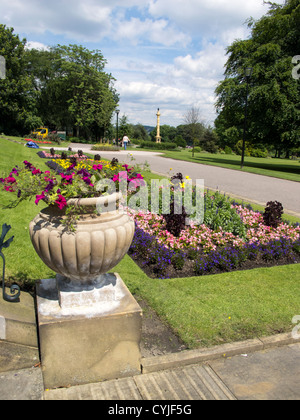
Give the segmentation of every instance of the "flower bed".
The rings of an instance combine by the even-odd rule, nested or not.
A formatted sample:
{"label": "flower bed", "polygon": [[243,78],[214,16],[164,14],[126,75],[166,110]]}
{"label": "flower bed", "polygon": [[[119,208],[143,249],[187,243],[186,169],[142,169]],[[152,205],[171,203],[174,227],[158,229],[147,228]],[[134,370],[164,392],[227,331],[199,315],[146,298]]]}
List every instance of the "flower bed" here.
{"label": "flower bed", "polygon": [[[40,158],[51,159],[62,159],[62,154],[58,154],[56,153],[52,154],[44,151],[40,151],[37,153]],[[72,154],[66,155],[66,159],[67,157],[68,159],[73,157],[73,158],[85,160],[87,157],[86,155],[75,153],[77,154]]]}
{"label": "flower bed", "polygon": [[170,278],[195,276],[225,272],[240,269],[245,269],[294,263],[300,263],[300,226],[296,225],[292,226],[282,221],[277,227],[271,227],[264,224],[263,215],[238,205],[232,205],[232,207],[240,217],[246,229],[246,237],[241,237],[230,232],[226,232],[221,228],[214,231],[204,224],[200,226],[192,225],[181,231],[178,238],[167,231],[164,216],[140,212],[130,212],[136,221],[136,234],[129,254],[150,277]]}
{"label": "flower bed", "polygon": [[24,140],[27,142],[29,142],[29,141],[40,144],[49,144],[51,145],[54,144],[50,141],[45,140],[41,140],[31,139],[29,138]]}

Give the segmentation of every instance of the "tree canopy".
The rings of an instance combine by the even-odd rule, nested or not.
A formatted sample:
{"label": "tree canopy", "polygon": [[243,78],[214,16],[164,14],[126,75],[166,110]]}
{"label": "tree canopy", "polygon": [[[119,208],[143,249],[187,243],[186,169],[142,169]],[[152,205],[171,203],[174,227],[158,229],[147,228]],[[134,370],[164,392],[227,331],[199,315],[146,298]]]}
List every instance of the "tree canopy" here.
{"label": "tree canopy", "polygon": [[8,134],[13,131],[25,133],[43,124],[52,127],[60,128],[75,127],[77,135],[92,136],[96,138],[103,136],[110,124],[113,112],[118,104],[119,98],[113,84],[115,79],[109,74],[104,71],[106,62],[100,50],[91,51],[84,47],[77,45],[62,46],[58,45],[42,51],[34,49],[26,49],[26,40],[20,40],[18,36],[13,33],[13,29],[0,24],[0,55],[6,59],[6,78],[0,81],[0,132],[4,131]]}
{"label": "tree canopy", "polygon": [[293,57],[300,53],[299,47],[300,31],[300,0],[287,0],[284,6],[269,2],[270,8],[268,14],[257,21],[249,19],[248,24],[251,29],[251,37],[246,40],[237,40],[227,48],[228,60],[226,64],[225,78],[216,88],[217,100],[216,105],[218,116],[215,122],[216,128],[222,145],[233,147],[235,142],[241,139],[244,121],[244,115],[246,96],[246,85],[244,73],[245,68],[251,67],[253,72],[250,80],[248,122],[248,141],[253,144],[262,144],[268,147],[274,147],[279,153],[284,151],[288,154],[291,148],[300,146],[300,108],[299,104],[300,82],[292,76],[293,66]]}
{"label": "tree canopy", "polygon": [[6,66],[5,70],[5,78],[0,79],[0,132],[6,131],[16,135],[22,129],[29,130],[42,122],[37,114],[36,104],[34,90],[29,76],[25,69],[25,47],[26,39],[20,40],[12,28],[8,28],[4,25],[0,24],[0,55],[4,57]]}

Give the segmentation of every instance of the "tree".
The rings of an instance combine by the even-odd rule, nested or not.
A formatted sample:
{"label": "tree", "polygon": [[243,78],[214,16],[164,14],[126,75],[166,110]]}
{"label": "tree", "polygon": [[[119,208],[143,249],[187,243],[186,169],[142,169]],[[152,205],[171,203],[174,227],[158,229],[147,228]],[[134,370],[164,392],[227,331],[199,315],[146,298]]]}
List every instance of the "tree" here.
{"label": "tree", "polygon": [[40,125],[42,121],[37,114],[37,105],[35,92],[29,76],[26,72],[25,65],[25,49],[26,39],[20,40],[18,35],[14,35],[14,28],[8,28],[4,25],[0,24],[0,55],[4,57],[6,64],[6,77],[0,80],[0,132],[17,135],[31,130],[36,124]]}
{"label": "tree", "polygon": [[[200,119],[200,112],[199,108],[193,107],[187,111],[187,112],[184,117],[185,123],[189,126],[190,134],[192,140],[193,148],[192,155],[194,158],[194,153],[195,147],[197,140],[196,136],[198,135],[199,137]],[[203,124],[201,124],[203,127],[204,128]]]}
{"label": "tree", "polygon": [[113,86],[114,78],[104,71],[106,61],[99,50],[91,51],[81,46],[75,45],[64,46],[58,45],[47,51],[40,51],[34,50],[27,53],[27,68],[32,77],[35,88],[39,94],[39,101],[41,112],[46,123],[58,127],[75,126],[77,138],[82,134],[89,137],[93,134],[97,139],[103,137],[110,124],[112,114],[118,103],[118,96]]}
{"label": "tree", "polygon": [[133,128],[131,124],[130,124],[128,120],[128,116],[124,114],[120,119],[119,124],[119,138],[122,139],[126,134],[129,138],[131,137],[133,132]]}
{"label": "tree", "polygon": [[279,154],[284,150],[288,156],[290,149],[300,144],[300,112],[299,101],[300,83],[292,77],[292,57],[296,54],[299,47],[300,29],[300,7],[299,0],[287,0],[284,5],[269,3],[270,7],[268,14],[257,21],[250,19],[248,23],[252,29],[251,38],[245,41],[237,40],[226,50],[229,57],[226,65],[225,78],[217,87],[216,92],[218,98],[216,104],[218,115],[215,124],[222,143],[226,143],[226,133],[228,135],[228,129],[233,128],[241,133],[243,125],[246,94],[246,85],[244,75],[244,68],[253,67],[253,72],[250,82],[250,87],[248,115],[249,129],[249,140],[253,145],[262,143],[266,146],[275,147]]}
{"label": "tree", "polygon": [[132,127],[132,138],[138,140],[143,139],[141,140],[147,141],[149,140],[149,136],[145,128],[142,124],[137,124]]}

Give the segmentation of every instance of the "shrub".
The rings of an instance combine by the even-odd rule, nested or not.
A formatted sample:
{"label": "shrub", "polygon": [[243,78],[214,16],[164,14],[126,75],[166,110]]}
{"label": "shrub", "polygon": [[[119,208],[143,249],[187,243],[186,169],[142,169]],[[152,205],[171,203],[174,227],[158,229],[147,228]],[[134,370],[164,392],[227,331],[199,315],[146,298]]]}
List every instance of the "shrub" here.
{"label": "shrub", "polygon": [[182,136],[180,135],[179,135],[174,139],[176,140],[174,140],[177,145],[178,146],[184,148],[186,147],[186,142]]}
{"label": "shrub", "polygon": [[210,229],[215,230],[219,230],[221,227],[223,231],[232,233],[241,237],[245,237],[246,233],[246,229],[242,220],[230,203],[226,196],[216,192],[213,196],[205,195],[205,207],[204,222]]}
{"label": "shrub", "polygon": [[177,144],[175,143],[171,143],[167,142],[163,143],[157,143],[153,142],[149,141],[151,142],[141,142],[140,147],[143,148],[147,148],[159,150],[174,150],[177,148]]}
{"label": "shrub", "polygon": [[104,143],[106,144],[99,144],[93,145],[92,150],[97,151],[119,151],[120,149],[119,147],[112,145],[108,143]]}
{"label": "shrub", "polygon": [[175,206],[173,201],[170,205],[170,214],[167,214],[163,215],[166,222],[166,230],[173,235],[178,238],[182,230],[184,230],[186,226],[185,223],[187,215],[186,211],[185,210],[183,206],[182,209],[181,214],[175,214]]}
{"label": "shrub", "polygon": [[201,151],[201,147],[200,146],[196,146],[196,147],[189,149],[189,152],[193,152],[194,150],[194,153],[200,153]]}
{"label": "shrub", "polygon": [[171,262],[173,266],[176,270],[182,270],[182,267],[183,269],[185,263],[185,259],[186,255],[182,252],[178,252],[172,257]]}
{"label": "shrub", "polygon": [[268,202],[263,215],[263,218],[265,225],[272,227],[277,228],[280,223],[282,222],[283,208],[282,204],[280,202],[274,201],[275,202],[272,201]]}
{"label": "shrub", "polygon": [[225,154],[227,154],[232,155],[233,153],[232,149],[228,146],[225,146],[224,150]]}
{"label": "shrub", "polygon": [[50,133],[47,138],[50,141],[54,143],[57,143],[59,146],[61,143],[61,138],[55,133]]}

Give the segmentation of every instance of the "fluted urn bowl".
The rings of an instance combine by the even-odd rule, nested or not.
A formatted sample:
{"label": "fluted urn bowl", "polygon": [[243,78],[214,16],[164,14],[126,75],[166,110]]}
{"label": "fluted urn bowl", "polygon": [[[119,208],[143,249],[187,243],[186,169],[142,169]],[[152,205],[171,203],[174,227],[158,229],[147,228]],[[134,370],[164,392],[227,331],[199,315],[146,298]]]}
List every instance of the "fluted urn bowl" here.
{"label": "fluted urn bowl", "polygon": [[108,272],[120,262],[128,251],[133,239],[135,228],[134,222],[129,216],[118,209],[118,204],[122,196],[120,192],[112,195],[95,198],[69,199],[68,204],[79,205],[82,212],[76,222],[75,231],[70,232],[61,222],[64,217],[59,210],[49,207],[39,213],[30,224],[30,237],[37,254],[50,269],[68,279],[74,284],[87,285],[95,283],[100,276]]}

